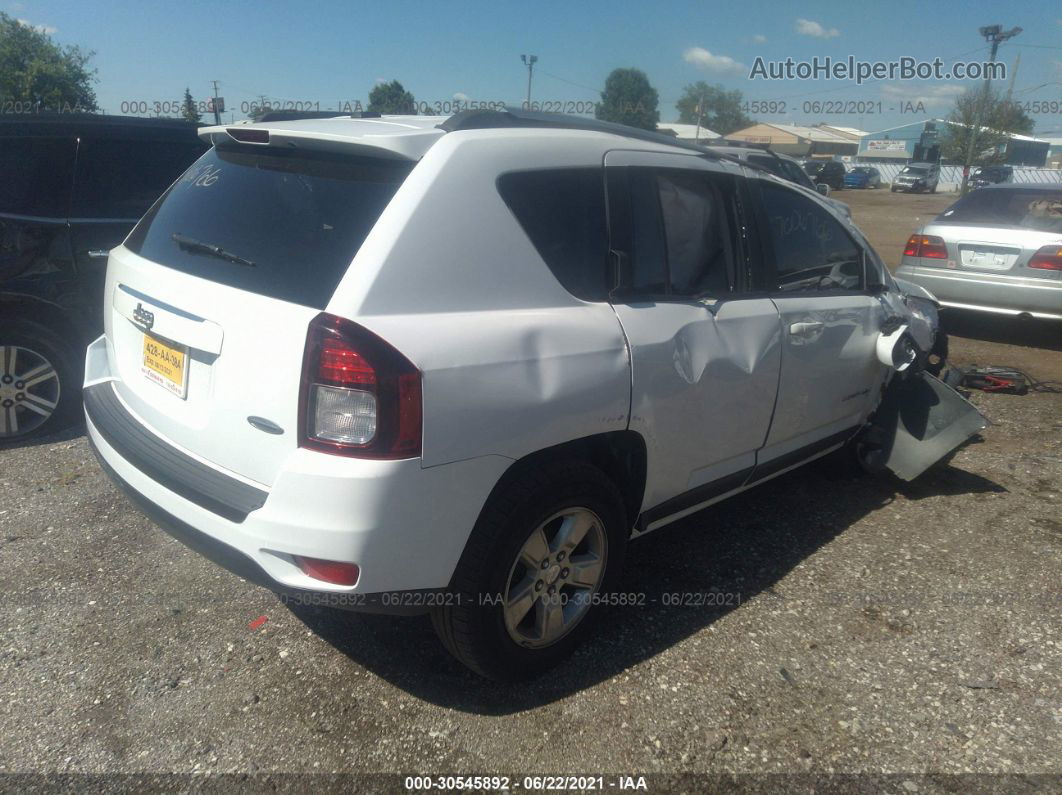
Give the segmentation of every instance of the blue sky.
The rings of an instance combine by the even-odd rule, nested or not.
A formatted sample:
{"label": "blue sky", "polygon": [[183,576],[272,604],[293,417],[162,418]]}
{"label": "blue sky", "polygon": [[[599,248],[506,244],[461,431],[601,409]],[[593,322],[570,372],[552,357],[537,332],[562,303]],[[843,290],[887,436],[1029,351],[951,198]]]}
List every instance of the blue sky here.
{"label": "blue sky", "polygon": [[[823,122],[874,130],[948,112],[957,93],[974,82],[881,81],[867,85],[823,80],[777,82],[749,81],[748,69],[758,55],[770,59],[854,56],[864,60],[892,60],[904,55],[926,60],[987,59],[988,48],[976,30],[982,25],[1022,26],[1025,32],[1001,48],[1000,59],[1011,65],[1021,52],[1015,95],[1020,99],[1062,102],[1062,4],[1048,0],[1026,0],[1016,5],[970,0],[957,9],[954,2],[891,2],[870,4],[809,0],[795,5],[746,2],[519,2],[289,2],[229,0],[171,2],[108,0],[86,3],[52,0],[0,0],[5,13],[48,30],[57,42],[96,50],[98,101],[107,112],[120,113],[123,102],[179,100],[188,85],[197,99],[210,95],[214,78],[237,120],[244,106],[262,94],[273,100],[313,102],[324,110],[365,98],[377,79],[400,79],[419,101],[447,101],[458,95],[476,100],[518,102],[524,99],[527,75],[519,54],[538,54],[532,99],[563,102],[594,101],[610,69],[630,65],[644,70],[660,94],[661,121],[676,119],[674,104],[685,84],[701,79],[743,91],[749,100],[785,100],[786,114],[750,113],[762,121]],[[803,103],[818,100],[882,101],[881,113],[827,114]],[[1038,133],[1062,130],[1062,113],[1034,113]],[[923,101],[926,113],[915,117],[898,113],[903,100]]]}

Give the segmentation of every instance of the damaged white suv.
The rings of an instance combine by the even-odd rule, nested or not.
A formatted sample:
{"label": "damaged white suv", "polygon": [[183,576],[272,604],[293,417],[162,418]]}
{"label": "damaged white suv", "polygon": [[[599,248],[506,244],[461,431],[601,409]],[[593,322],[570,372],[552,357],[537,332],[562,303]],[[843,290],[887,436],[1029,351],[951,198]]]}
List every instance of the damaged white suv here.
{"label": "damaged white suv", "polygon": [[901,292],[857,228],[816,194],[758,170],[653,134],[577,118],[510,112],[470,112],[447,119],[416,117],[342,118],[205,128],[200,134],[214,146],[166,192],[108,259],[104,333],[87,351],[84,395],[89,437],[108,473],[168,532],[255,583],[352,609],[430,613],[445,645],[458,659],[487,676],[513,678],[543,670],[573,651],[621,570],[627,541],[854,441],[865,463],[912,477],[983,426],[980,416],[939,382],[918,373],[934,343],[937,310],[930,296]]}

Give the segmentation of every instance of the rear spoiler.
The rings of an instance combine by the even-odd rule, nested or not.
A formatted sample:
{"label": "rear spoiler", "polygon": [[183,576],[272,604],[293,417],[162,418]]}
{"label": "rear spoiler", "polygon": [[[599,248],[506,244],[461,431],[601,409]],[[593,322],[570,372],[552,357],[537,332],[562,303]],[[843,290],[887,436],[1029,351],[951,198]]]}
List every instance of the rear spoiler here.
{"label": "rear spoiler", "polygon": [[[267,147],[297,148],[315,151],[329,151],[406,161],[418,161],[436,140],[446,133],[442,130],[384,121],[380,133],[374,134],[371,127],[361,136],[341,135],[313,130],[285,129],[258,125],[222,125],[201,128],[198,133],[200,138],[211,145],[230,143],[237,143]],[[375,120],[363,119],[363,123],[371,126]]]}

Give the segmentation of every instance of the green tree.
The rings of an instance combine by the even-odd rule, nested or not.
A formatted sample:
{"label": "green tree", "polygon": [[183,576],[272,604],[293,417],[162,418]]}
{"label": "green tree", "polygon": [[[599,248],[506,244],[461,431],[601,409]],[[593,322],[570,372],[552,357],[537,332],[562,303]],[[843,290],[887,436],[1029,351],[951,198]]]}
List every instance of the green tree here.
{"label": "green tree", "polygon": [[182,118],[186,120],[197,124],[201,122],[201,115],[198,110],[197,106],[190,92],[190,89],[186,87],[182,108]]}
{"label": "green tree", "polygon": [[416,114],[416,109],[414,96],[404,89],[403,85],[396,79],[388,83],[377,84],[370,92],[367,111],[385,114]]}
{"label": "green tree", "polygon": [[727,91],[720,85],[710,85],[702,80],[685,86],[682,96],[676,104],[680,123],[696,124],[699,112],[701,126],[724,136],[752,125],[754,121],[746,116],[742,109],[743,95],[740,90]]}
{"label": "green tree", "polygon": [[993,164],[1001,161],[1004,156],[1004,146],[1008,139],[1008,134],[1030,134],[1035,124],[1017,104],[1008,102],[993,88],[986,86],[960,96],[948,118],[951,123],[941,137],[941,158],[966,167]]}
{"label": "green tree", "polygon": [[0,11],[0,101],[31,103],[43,110],[66,110],[97,111],[96,97],[92,86],[96,79],[96,70],[88,66],[93,55],[93,51],[83,51],[76,46],[60,47],[44,32],[28,26]]}
{"label": "green tree", "polygon": [[600,120],[619,123],[648,130],[655,130],[659,120],[658,101],[658,93],[651,85],[646,74],[640,70],[633,68],[619,68],[612,71],[606,80],[604,90],[601,94],[601,102],[597,107],[595,115]]}

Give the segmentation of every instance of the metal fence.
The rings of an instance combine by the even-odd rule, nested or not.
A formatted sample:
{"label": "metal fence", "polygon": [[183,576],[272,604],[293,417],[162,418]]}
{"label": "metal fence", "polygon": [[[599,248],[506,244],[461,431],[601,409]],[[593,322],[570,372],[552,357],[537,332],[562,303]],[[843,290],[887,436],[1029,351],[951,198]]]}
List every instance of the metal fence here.
{"label": "metal fence", "polygon": [[[1062,169],[1054,169],[1023,167],[1015,166],[1013,181],[1017,183],[1049,183],[1062,184]],[[938,191],[958,191],[962,181],[962,166],[941,166]],[[906,164],[902,163],[868,163],[866,164],[878,169],[883,183],[892,183],[900,171]],[[851,164],[848,165],[849,170],[860,163]]]}

